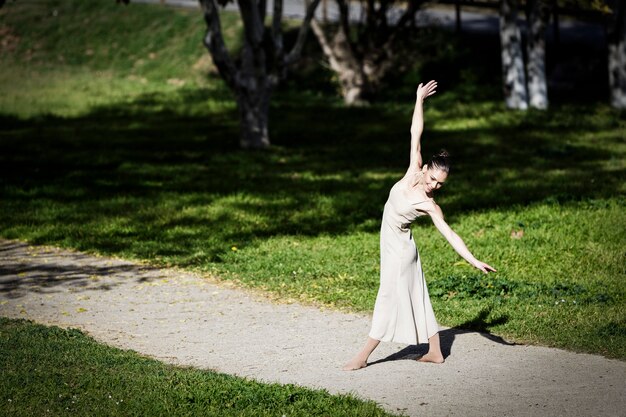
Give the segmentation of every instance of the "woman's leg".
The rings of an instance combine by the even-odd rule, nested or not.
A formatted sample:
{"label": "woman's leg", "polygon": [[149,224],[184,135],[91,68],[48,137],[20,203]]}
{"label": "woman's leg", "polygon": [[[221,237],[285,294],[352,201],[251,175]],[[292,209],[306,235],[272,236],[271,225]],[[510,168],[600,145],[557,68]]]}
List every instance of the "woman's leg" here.
{"label": "woman's leg", "polygon": [[444,358],[441,350],[439,333],[435,334],[428,339],[429,343],[429,348],[428,353],[416,360],[421,362],[442,363],[444,362]]}
{"label": "woman's leg", "polygon": [[367,361],[371,353],[373,352],[380,342],[381,341],[368,337],[367,341],[365,345],[362,350],[345,365],[342,369],[347,371],[350,370],[357,370],[363,368],[367,366]]}

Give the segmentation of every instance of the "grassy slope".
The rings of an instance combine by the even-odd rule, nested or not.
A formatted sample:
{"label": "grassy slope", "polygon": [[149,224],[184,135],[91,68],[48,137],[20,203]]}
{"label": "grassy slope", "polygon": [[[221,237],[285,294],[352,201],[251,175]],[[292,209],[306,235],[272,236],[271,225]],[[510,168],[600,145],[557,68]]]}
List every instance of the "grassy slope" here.
{"label": "grassy slope", "polygon": [[149,358],[142,357],[131,351],[124,351],[99,344],[79,331],[72,329],[67,330],[33,324],[25,321],[0,318],[0,367],[2,374],[0,381],[0,414],[7,416],[42,416],[46,415],[99,416],[261,416],[388,416],[372,402],[363,402],[351,396],[332,396],[325,391],[311,390],[292,385],[266,384],[208,371],[170,366]]}
{"label": "grassy slope", "polygon": [[[2,12],[2,21],[20,40],[15,49],[3,55],[1,112],[5,114],[0,139],[0,160],[5,168],[0,201],[0,235],[12,237],[198,269],[270,291],[276,297],[316,302],[354,310],[371,311],[378,281],[378,226],[387,192],[406,164],[408,122],[411,114],[409,87],[402,87],[406,97],[359,109],[344,109],[336,99],[306,88],[283,90],[276,95],[271,110],[272,151],[247,154],[236,149],[237,120],[232,99],[216,77],[200,78],[204,51],[198,43],[203,28],[197,13],[139,6],[116,7],[106,2],[94,6],[52,6],[21,1]],[[426,154],[445,146],[454,156],[453,174],[438,199],[448,219],[478,257],[495,265],[500,272],[485,279],[462,262],[424,219],[414,229],[438,319],[444,324],[487,330],[518,340],[626,358],[626,321],[624,314],[625,181],[625,117],[601,104],[554,106],[549,112],[508,113],[488,94],[468,88],[489,76],[488,68],[463,66],[469,52],[444,47],[444,51],[402,79],[405,83],[439,73],[441,67],[466,69],[442,82],[443,93],[427,104]],[[84,34],[86,45],[114,44],[112,37],[134,41],[118,42],[115,58],[101,52],[86,55],[84,46],[44,40],[52,24],[63,28],[64,38],[83,31],[81,20],[62,17],[73,7],[72,15],[88,19],[100,8],[107,8]],[[237,22],[229,14],[227,27],[235,37]],[[123,38],[110,28],[125,25]],[[171,33],[162,39],[152,36],[161,30]],[[491,55],[476,60],[494,65]],[[37,25],[19,25],[42,16]],[[51,62],[62,50],[64,62]],[[151,31],[150,24],[157,19],[159,31]],[[431,37],[447,43],[444,34]],[[161,51],[155,44],[170,44]]]}

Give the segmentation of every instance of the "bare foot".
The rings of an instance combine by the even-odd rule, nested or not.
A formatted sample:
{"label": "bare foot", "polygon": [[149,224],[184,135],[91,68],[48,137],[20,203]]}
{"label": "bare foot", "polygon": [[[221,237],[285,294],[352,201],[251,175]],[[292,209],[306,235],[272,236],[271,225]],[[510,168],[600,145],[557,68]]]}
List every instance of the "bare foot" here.
{"label": "bare foot", "polygon": [[362,360],[358,358],[353,359],[343,366],[342,370],[347,371],[351,371],[361,369],[366,367],[367,366],[367,362]]}
{"label": "bare foot", "polygon": [[442,355],[442,354],[435,353],[431,352],[428,352],[428,353],[417,359],[417,361],[421,362],[434,363],[440,364],[444,362],[445,361]]}

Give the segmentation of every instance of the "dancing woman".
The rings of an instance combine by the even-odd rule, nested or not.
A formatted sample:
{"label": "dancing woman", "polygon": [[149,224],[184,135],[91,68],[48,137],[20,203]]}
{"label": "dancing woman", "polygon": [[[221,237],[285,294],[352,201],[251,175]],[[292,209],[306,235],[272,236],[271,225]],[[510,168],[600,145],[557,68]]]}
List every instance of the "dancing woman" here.
{"label": "dancing woman", "polygon": [[431,81],[418,87],[411,129],[411,147],[409,168],[403,178],[392,187],[384,208],[380,236],[380,285],[374,309],[371,330],[366,343],[362,350],[344,366],[343,370],[356,370],[367,366],[367,360],[380,341],[410,344],[429,343],[429,352],[417,360],[424,362],[443,363],[444,359],[440,346],[439,330],[430,301],[419,255],[410,230],[410,224],[420,215],[429,215],[438,230],[462,258],[484,273],[496,270],[487,264],[476,259],[468,249],[462,240],[445,221],[441,210],[434,200],[432,194],[446,182],[450,166],[447,152],[443,151],[435,155],[423,165],[419,141],[423,130],[423,101],[436,92],[437,82]]}

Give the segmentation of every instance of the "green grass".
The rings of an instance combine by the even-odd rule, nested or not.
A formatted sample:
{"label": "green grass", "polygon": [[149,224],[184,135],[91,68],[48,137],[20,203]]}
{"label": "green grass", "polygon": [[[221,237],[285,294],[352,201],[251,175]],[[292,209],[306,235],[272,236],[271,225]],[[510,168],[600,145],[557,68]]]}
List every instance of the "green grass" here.
{"label": "green grass", "polygon": [[365,402],[348,395],[331,395],[323,390],[312,390],[293,385],[266,384],[209,371],[171,366],[139,355],[135,352],[116,349],[98,343],[78,330],[37,325],[26,321],[0,318],[0,367],[2,374],[0,381],[0,414],[7,416],[42,416],[46,415],[99,416],[154,416],[158,415],[179,416],[391,416],[370,401]]}
{"label": "green grass", "polygon": [[[206,53],[189,28],[202,32],[197,13],[137,5],[123,9],[99,3],[64,2],[74,16],[91,16],[102,7],[128,20],[127,37],[136,40],[120,46],[119,56],[145,56],[155,48],[138,41],[151,36],[150,21],[183,22],[169,36],[196,39],[193,48],[180,39],[181,50],[170,47],[168,61],[179,62],[178,67],[162,72],[159,66],[140,67],[133,72],[103,55],[86,62],[74,59],[52,65],[50,58],[66,47],[52,43],[26,65],[22,48],[2,56],[0,107],[0,163],[4,169],[0,191],[0,235],[8,237],[194,269],[265,290],[275,298],[316,303],[354,311],[372,310],[378,283],[378,229],[386,194],[408,164],[408,135],[413,87],[407,84],[367,108],[347,109],[332,95],[327,72],[319,71],[311,84],[291,85],[275,94],[269,115],[273,148],[262,153],[237,150],[237,116],[232,98],[215,75],[203,79],[191,64]],[[437,197],[448,221],[477,256],[498,268],[498,273],[484,278],[459,259],[426,218],[413,227],[438,319],[442,324],[493,332],[513,340],[601,354],[622,359],[626,357],[625,276],[626,218],[626,116],[600,103],[576,104],[556,103],[548,112],[508,112],[490,94],[482,94],[452,80],[481,81],[497,74],[500,68],[468,66],[466,59],[472,45],[458,44],[458,57],[452,48],[430,56],[399,80],[429,79],[442,65],[455,74],[442,75],[441,92],[426,105],[425,154],[447,147],[453,157],[452,175]],[[29,14],[15,13],[19,6],[33,13],[43,4],[22,1],[4,7],[0,21],[32,45],[44,37],[37,25],[20,25]],[[94,28],[84,35],[86,44],[97,44],[107,30]],[[483,47],[473,61],[474,65],[493,61],[494,51]],[[171,72],[186,83],[181,86],[166,83]],[[70,98],[64,108],[53,106],[64,93]],[[75,33],[82,20],[68,17],[64,24],[76,23]],[[30,78],[23,80],[15,66],[23,67]],[[237,34],[234,30],[228,44],[237,46]],[[148,79],[143,85],[130,76]],[[450,34],[432,38],[444,42]],[[103,28],[116,24],[103,19]]]}
{"label": "green grass", "polygon": [[[0,12],[0,32],[4,41],[0,49],[3,68],[0,75],[3,96],[0,113],[28,117],[50,114],[62,116],[76,116],[90,112],[94,107],[133,102],[154,96],[174,94],[179,91],[193,91],[200,86],[207,94],[222,96],[223,100],[216,99],[205,102],[209,107],[234,108],[224,86],[213,81],[219,77],[202,42],[206,26],[199,10],[174,10],[140,4],[125,6],[104,0],[87,2],[52,0],[48,1],[26,0],[6,5]],[[224,14],[223,23],[230,47],[236,49],[239,44],[240,23],[235,14]]]}

